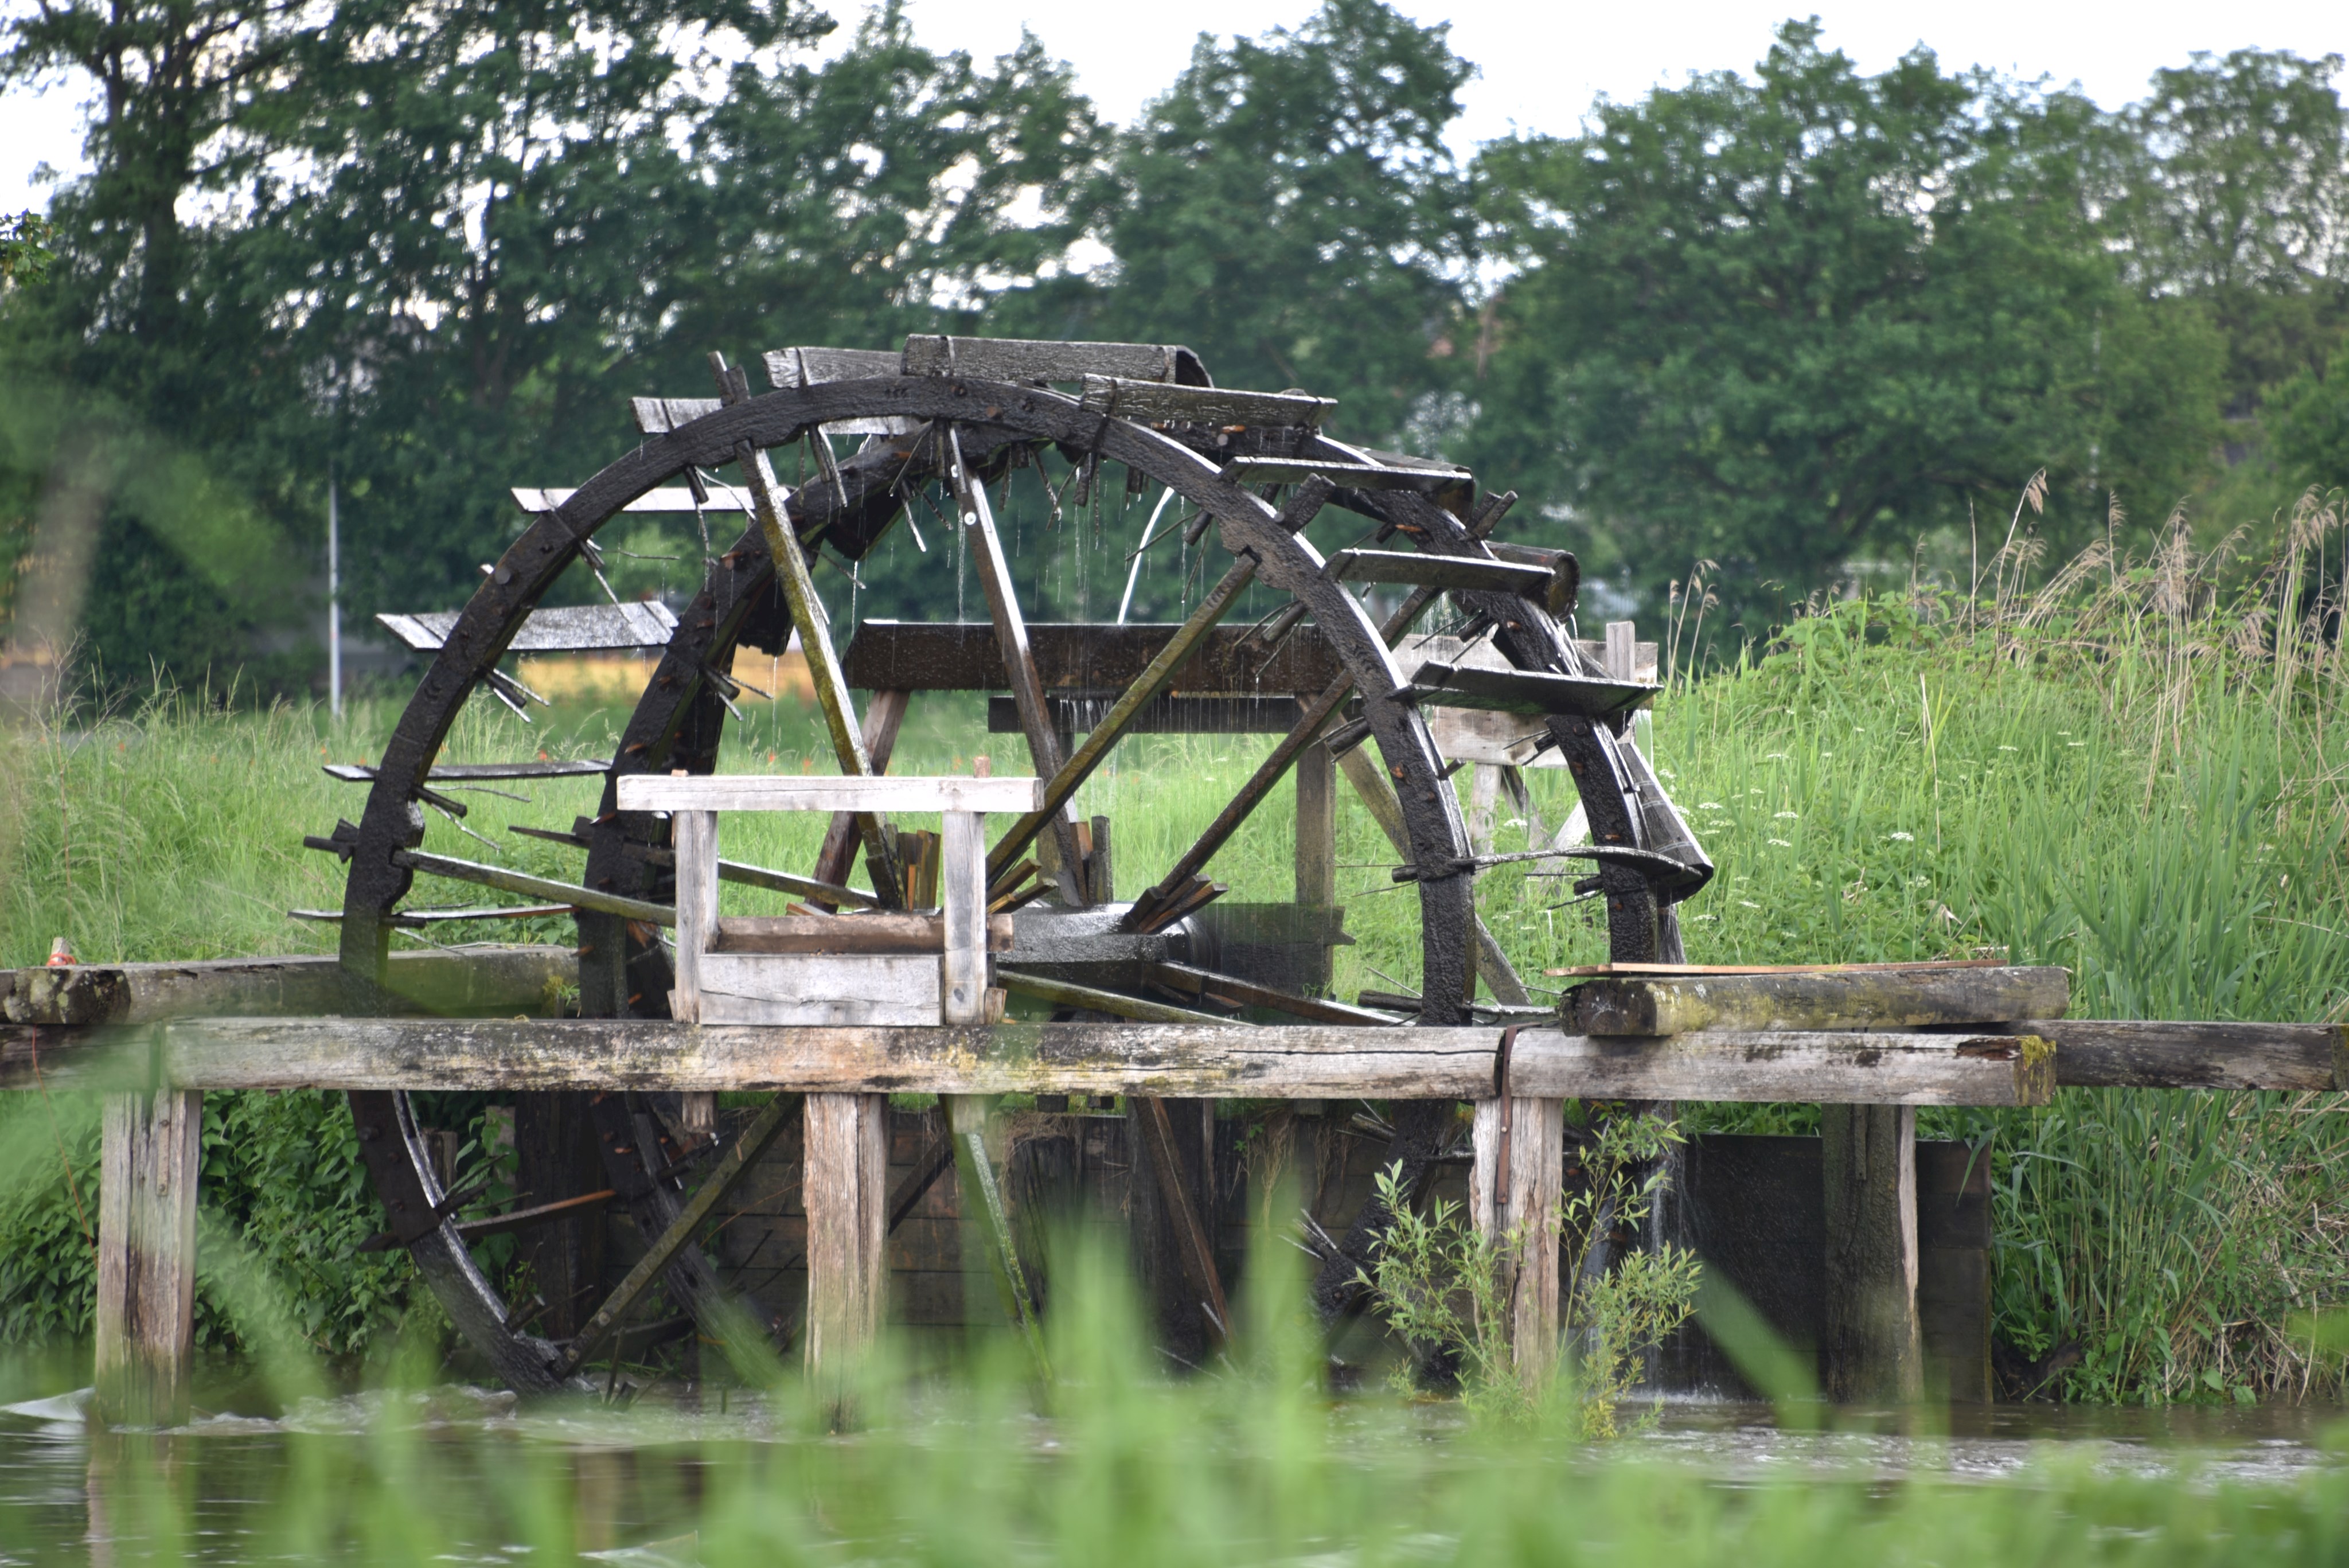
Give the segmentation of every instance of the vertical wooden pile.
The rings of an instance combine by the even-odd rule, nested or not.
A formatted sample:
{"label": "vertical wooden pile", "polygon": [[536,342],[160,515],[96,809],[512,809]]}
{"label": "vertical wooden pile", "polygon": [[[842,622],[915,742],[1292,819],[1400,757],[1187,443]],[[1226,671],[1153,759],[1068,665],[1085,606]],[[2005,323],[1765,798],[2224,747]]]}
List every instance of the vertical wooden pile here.
{"label": "vertical wooden pile", "polygon": [[202,1095],[164,1089],[151,1094],[110,1094],[104,1102],[96,1317],[96,1415],[104,1423],[170,1427],[189,1419],[195,1262],[195,1237],[202,1123]]}

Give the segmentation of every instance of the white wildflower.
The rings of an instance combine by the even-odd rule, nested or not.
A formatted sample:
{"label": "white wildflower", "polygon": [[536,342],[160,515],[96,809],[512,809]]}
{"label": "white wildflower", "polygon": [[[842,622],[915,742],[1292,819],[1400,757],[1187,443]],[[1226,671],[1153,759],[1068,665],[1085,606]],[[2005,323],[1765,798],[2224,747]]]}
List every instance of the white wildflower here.
{"label": "white wildflower", "polygon": [[2011,745],[2005,745],[2002,744],[1998,748],[1999,751],[2009,753],[2016,753],[2019,749]]}
{"label": "white wildflower", "polygon": [[1787,760],[1787,754],[1782,753],[1765,753],[1764,760]]}
{"label": "white wildflower", "polygon": [[1915,837],[1912,834],[1903,831],[1894,831],[1888,836],[1889,840],[1899,842],[1913,842]]}
{"label": "white wildflower", "polygon": [[1763,907],[1759,904],[1751,900],[1740,899],[1736,901],[1743,907],[1750,909],[1758,909]]}
{"label": "white wildflower", "polygon": [[1766,840],[1770,845],[1777,846],[1792,847],[1791,842],[1785,840],[1773,837]]}
{"label": "white wildflower", "polygon": [[1782,810],[1775,814],[1775,819],[1791,819],[1799,820],[1799,814],[1790,810]]}
{"label": "white wildflower", "polygon": [[1722,811],[1727,809],[1719,803],[1706,801],[1699,803],[1699,810]]}

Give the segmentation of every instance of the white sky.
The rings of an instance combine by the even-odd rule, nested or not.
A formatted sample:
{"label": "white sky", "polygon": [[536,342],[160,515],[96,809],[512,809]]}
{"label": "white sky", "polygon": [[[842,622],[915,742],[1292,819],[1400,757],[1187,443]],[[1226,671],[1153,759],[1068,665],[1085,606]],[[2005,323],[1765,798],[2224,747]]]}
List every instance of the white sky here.
{"label": "white sky", "polygon": [[[1463,94],[1466,111],[1455,140],[1460,151],[1515,129],[1570,134],[1598,94],[1623,101],[1696,70],[1746,69],[1765,49],[1777,21],[1815,9],[1826,25],[1826,42],[1850,54],[1864,70],[1878,71],[1920,40],[1951,66],[1986,64],[2025,77],[2076,82],[2106,108],[2135,99],[2155,67],[2183,63],[2195,49],[2287,48],[2310,56],[2349,48],[2349,19],[2340,0],[2237,0],[2223,5],[2172,0],[2094,5],[2074,0],[1937,0],[1902,5],[1865,0],[1651,0],[1640,5],[1545,4],[1536,0],[1400,0],[1402,10],[1424,22],[1450,17],[1454,48],[1482,68]],[[1081,85],[1112,119],[1125,122],[1181,70],[1198,31],[1256,34],[1304,20],[1317,0],[1193,0],[1181,6],[1075,0],[910,0],[915,35],[929,46],[993,56],[1015,45],[1023,20],[1051,51],[1073,63]],[[0,97],[0,212],[45,203],[47,193],[30,178],[44,161],[68,173],[81,168],[78,90],[70,85],[41,96],[21,91]],[[830,7],[849,29],[860,8],[836,0]],[[18,12],[22,0],[0,0],[0,16]]]}

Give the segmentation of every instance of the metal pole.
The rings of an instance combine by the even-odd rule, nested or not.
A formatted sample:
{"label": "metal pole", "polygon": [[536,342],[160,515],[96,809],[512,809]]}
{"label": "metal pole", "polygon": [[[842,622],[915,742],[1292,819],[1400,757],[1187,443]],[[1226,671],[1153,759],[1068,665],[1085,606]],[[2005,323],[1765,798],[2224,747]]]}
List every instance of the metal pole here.
{"label": "metal pole", "polygon": [[330,716],[338,722],[343,714],[342,686],[342,657],[340,630],[338,523],[336,483],[330,464],[327,516],[327,556],[329,614],[327,635],[329,663]]}

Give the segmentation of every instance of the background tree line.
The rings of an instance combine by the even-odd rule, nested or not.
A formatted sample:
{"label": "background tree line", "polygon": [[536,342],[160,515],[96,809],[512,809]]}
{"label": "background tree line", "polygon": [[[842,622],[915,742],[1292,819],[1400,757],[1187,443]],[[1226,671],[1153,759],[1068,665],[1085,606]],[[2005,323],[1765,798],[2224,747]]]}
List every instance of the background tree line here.
{"label": "background tree line", "polygon": [[926,48],[894,5],[864,15],[845,47],[818,49],[837,25],[800,0],[624,0],[433,7],[405,0],[49,0],[7,26],[0,87],[60,80],[95,92],[90,174],[57,191],[47,265],[0,282],[0,592],[74,527],[89,563],[80,623],[116,678],[243,667],[283,687],[316,679],[326,484],[336,476],[352,612],[455,605],[515,529],[509,483],[576,483],[625,445],[628,394],[698,392],[709,348],[739,359],[792,342],[884,346],[916,329],[1188,342],[1225,384],[1305,388],[1342,400],[1336,427],[1351,439],[1456,457],[1525,495],[1510,530],[1577,549],[1607,592],[1651,614],[1701,558],[1754,632],[1806,593],[1866,572],[1966,574],[1976,529],[1997,535],[2033,472],[2050,473],[2042,529],[2057,549],[2165,518],[2262,518],[2306,483],[2349,483],[2349,140],[2334,81],[2343,61],[2243,51],[2158,72],[2142,101],[2108,114],[2074,92],[1945,66],[1923,50],[1871,77],[1792,22],[1758,67],[1599,106],[1580,136],[1511,138],[1458,160],[1443,140],[1473,65],[1378,0],[1334,0],[1297,31],[1200,45],[1133,128],[1109,128],[1039,43],[988,63]]}

